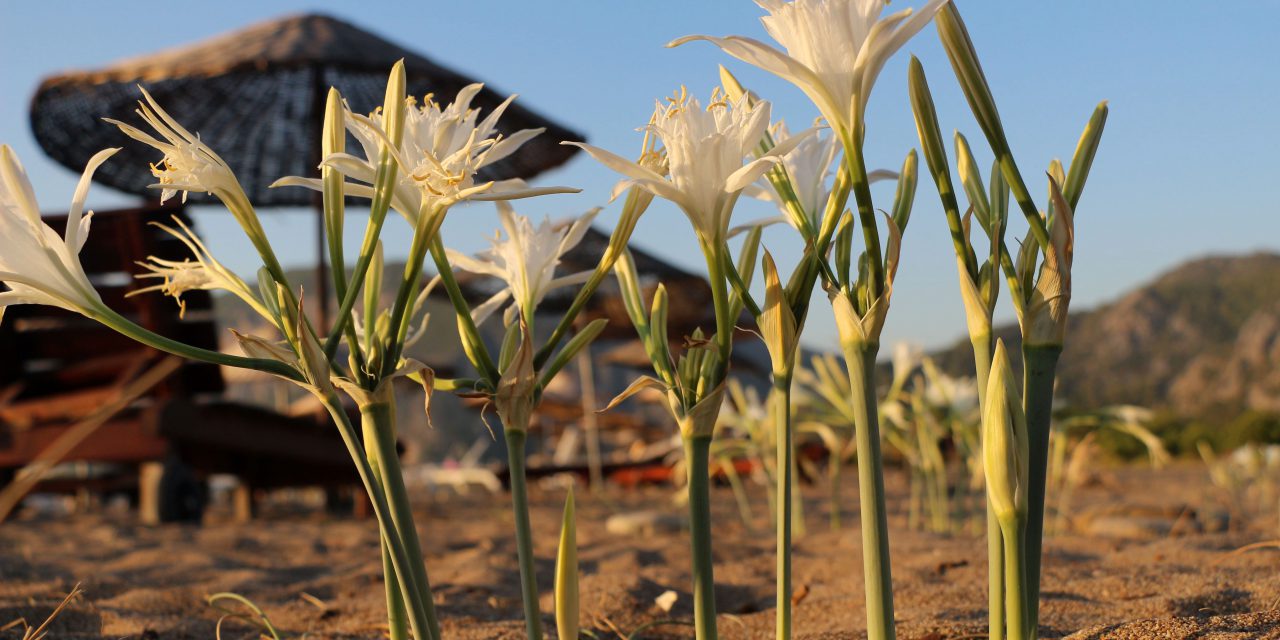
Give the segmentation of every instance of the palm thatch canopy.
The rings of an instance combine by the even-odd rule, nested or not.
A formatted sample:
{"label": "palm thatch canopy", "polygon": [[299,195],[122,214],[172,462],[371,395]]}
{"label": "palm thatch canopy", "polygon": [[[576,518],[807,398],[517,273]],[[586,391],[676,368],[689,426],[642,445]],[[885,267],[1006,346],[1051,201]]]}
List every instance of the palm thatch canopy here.
{"label": "palm thatch canopy", "polygon": [[[397,60],[404,59],[410,94],[420,97],[431,92],[440,103],[450,102],[460,89],[474,81],[362,29],[327,15],[307,14],[268,21],[190,45],[121,61],[97,71],[70,72],[43,80],[31,104],[31,123],[37,141],[54,160],[78,173],[93,154],[105,147],[124,146],[123,152],[96,172],[95,181],[132,193],[154,198],[148,164],[157,160],[154,151],[125,137],[100,119],[105,116],[135,123],[140,120],[133,112],[140,95],[136,85],[143,84],[174,117],[209,143],[235,170],[251,200],[259,206],[312,205],[314,196],[302,188],[267,189],[277,178],[289,175],[314,176],[319,159],[319,133],[328,87],[336,86],[356,112],[370,112],[382,103],[388,71]],[[568,161],[577,148],[559,145],[562,140],[584,140],[583,136],[516,104],[507,110],[499,126],[504,135],[521,129],[546,127],[546,132],[524,145],[517,153],[486,169],[485,179],[527,178]],[[506,96],[487,87],[472,102],[485,113],[498,105]],[[192,193],[198,203],[205,195]]]}

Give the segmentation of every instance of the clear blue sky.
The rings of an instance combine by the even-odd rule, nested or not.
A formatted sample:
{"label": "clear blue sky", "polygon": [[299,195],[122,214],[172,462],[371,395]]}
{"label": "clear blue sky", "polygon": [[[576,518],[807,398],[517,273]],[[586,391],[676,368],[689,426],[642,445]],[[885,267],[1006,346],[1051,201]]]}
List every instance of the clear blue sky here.
{"label": "clear blue sky", "polygon": [[[1280,211],[1274,199],[1275,150],[1280,144],[1278,79],[1280,3],[1268,0],[1231,4],[1142,2],[969,2],[961,5],[993,87],[1016,155],[1028,179],[1035,180],[1053,156],[1068,157],[1094,104],[1106,98],[1112,106],[1106,136],[1078,213],[1074,309],[1107,301],[1183,260],[1212,253],[1237,253],[1280,248]],[[90,68],[234,29],[258,20],[304,10],[334,14],[509,93],[519,93],[521,102],[586,134],[593,143],[631,156],[640,142],[634,128],[645,121],[655,99],[683,83],[700,96],[714,86],[717,63],[726,63],[749,86],[774,103],[775,114],[797,124],[810,122],[816,112],[793,87],[735,61],[703,42],[668,51],[665,42],[690,33],[764,35],[754,3],[705,1],[421,2],[365,9],[375,3],[222,1],[182,5],[133,2],[100,3],[0,2],[0,141],[14,146],[28,167],[45,210],[61,210],[71,196],[76,175],[44,158],[31,137],[25,109],[39,78],[66,69]],[[939,345],[964,334],[952,249],[932,181],[922,176],[885,338]],[[868,155],[873,165],[895,168],[917,141],[906,92],[907,50],[921,57],[932,84],[944,132],[958,127],[983,148],[931,25],[884,70],[871,102]],[[615,176],[583,156],[538,181],[581,187],[583,194],[526,201],[521,211],[556,217],[604,204]],[[702,268],[685,219],[672,206],[654,205],[633,241],[688,268]],[[199,212],[196,220],[217,255],[236,268],[252,267],[252,258],[229,215]],[[288,263],[311,261],[308,214],[266,212],[263,218]],[[449,244],[467,250],[479,248],[495,223],[488,204],[455,209],[445,231]],[[835,332],[825,304],[817,307],[805,340],[813,346],[830,346]],[[797,243],[784,228],[766,234],[766,244],[788,265],[798,257]],[[89,204],[103,208],[129,202],[124,195],[96,186]],[[762,204],[740,206],[740,220],[770,213]],[[617,206],[608,208],[601,221],[616,220]],[[889,208],[889,194],[880,191],[876,204]],[[1006,299],[999,315],[1013,316]]]}

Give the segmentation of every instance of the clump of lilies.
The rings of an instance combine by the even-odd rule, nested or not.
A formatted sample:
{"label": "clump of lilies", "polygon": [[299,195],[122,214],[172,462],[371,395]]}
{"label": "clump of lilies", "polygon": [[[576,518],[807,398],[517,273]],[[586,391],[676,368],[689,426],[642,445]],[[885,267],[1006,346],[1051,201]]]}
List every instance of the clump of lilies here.
{"label": "clump of lilies", "polygon": [[[339,304],[333,327],[315,327],[304,311],[302,290],[291,284],[231,167],[143,90],[138,112],[144,127],[111,120],[125,134],[163,155],[152,168],[162,200],[192,191],[211,193],[233,214],[263,263],[252,282],[231,271],[182,223],[164,229],[191,249],[191,260],[147,260],[142,289],[175,297],[196,289],[227,291],[249,305],[276,334],[272,338],[237,334],[243,356],[203,350],[151,333],[104,305],[77,259],[93,217],[83,209],[93,172],[117,150],[107,149],[91,158],[76,189],[62,238],[43,223],[23,167],[8,146],[0,146],[0,279],[0,311],[13,304],[50,304],[82,314],[146,345],[195,360],[270,373],[312,393],[331,414],[373,505],[380,536],[390,638],[439,640],[442,632],[397,452],[393,381],[403,377],[423,385],[428,405],[435,390],[487,397],[499,418],[507,447],[525,629],[530,640],[543,638],[525,471],[525,441],[546,385],[603,331],[604,319],[575,330],[577,318],[606,278],[616,277],[626,312],[653,368],[609,405],[648,389],[660,391],[685,447],[696,637],[717,638],[712,547],[710,459],[717,420],[726,395],[747,396],[730,378],[736,327],[745,312],[754,320],[771,360],[770,414],[777,558],[776,638],[792,637],[792,557],[796,465],[792,399],[800,341],[816,287],[825,291],[837,329],[844,370],[830,357],[806,384],[853,424],[853,436],[837,448],[856,452],[867,635],[874,640],[896,637],[876,362],[915,197],[919,168],[916,150],[908,150],[897,171],[871,170],[864,150],[869,96],[887,61],[930,22],[936,22],[947,57],[996,160],[985,182],[966,138],[957,132],[954,143],[961,185],[970,206],[962,213],[923,65],[912,57],[908,80],[921,148],[950,229],[978,378],[982,468],[987,482],[991,638],[1035,638],[1054,371],[1065,338],[1074,238],[1074,217],[1106,120],[1105,102],[1094,111],[1069,166],[1050,164],[1048,207],[1039,209],[1019,172],[972,42],[953,2],[935,0],[884,16],[883,0],[758,0],[772,45],[743,36],[687,36],[668,46],[703,41],[798,86],[822,116],[817,126],[794,132],[725,68],[705,103],[683,88],[657,104],[634,158],[571,141],[621,177],[611,196],[621,202],[620,218],[596,267],[580,273],[558,273],[561,258],[582,240],[598,209],[564,222],[534,221],[518,213],[511,201],[577,190],[480,179],[480,172],[543,131],[500,134],[498,123],[511,98],[484,115],[470,105],[481,85],[465,86],[447,106],[406,96],[403,65],[391,69],[383,107],[371,114],[353,113],[333,89],[326,104],[319,177],[283,177],[274,186],[310,188],[321,193],[329,258],[336,266],[331,275]],[[668,333],[668,294],[661,284],[648,295],[626,245],[655,196],[681,209],[704,257],[715,322],[675,341]],[[439,287],[450,300],[472,376],[446,380],[404,354],[424,333],[426,299]],[[474,201],[495,201],[502,226],[487,250],[469,256],[447,248],[440,228],[452,207]],[[772,202],[804,248],[794,272],[784,276],[761,240],[766,219],[733,226],[736,205],[743,195]],[[562,637],[578,635],[578,574],[573,496],[565,505],[556,571],[556,625]],[[992,319],[1003,275],[1021,327],[1022,383],[1018,385],[1007,346],[993,340]],[[413,232],[403,271],[387,272],[380,240],[392,210],[406,221]],[[353,262],[343,251],[348,198],[367,200],[368,219]],[[473,308],[458,283],[457,270],[499,279],[503,290]],[[550,320],[537,309],[549,291],[572,285],[579,287],[566,312]],[[1030,229],[1015,256],[1004,243],[1011,202],[1023,212]],[[881,179],[897,181],[892,200],[878,208],[870,186]],[[485,323],[501,322],[501,347],[492,351],[480,332]],[[969,237],[974,219],[991,242],[979,255]],[[359,408],[359,426],[348,419],[344,397]],[[383,282],[394,283],[394,301],[382,305]],[[758,271],[764,297],[751,288]],[[729,241],[742,234],[735,256]]]}

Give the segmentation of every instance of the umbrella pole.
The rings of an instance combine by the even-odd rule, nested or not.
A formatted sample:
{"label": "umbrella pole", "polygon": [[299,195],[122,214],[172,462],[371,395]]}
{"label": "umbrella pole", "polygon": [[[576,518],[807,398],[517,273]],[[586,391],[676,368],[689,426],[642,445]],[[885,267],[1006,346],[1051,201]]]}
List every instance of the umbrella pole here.
{"label": "umbrella pole", "polygon": [[[329,277],[326,258],[328,249],[326,239],[326,224],[322,192],[316,191],[313,197],[316,214],[316,247],[317,265],[315,270],[317,287],[318,319],[318,330],[321,335],[327,335],[331,325],[329,314]],[[311,113],[313,150],[312,167],[318,167],[323,159],[321,149],[328,89],[325,85],[323,68],[318,65],[312,65],[312,100]],[[334,265],[335,269],[343,265]]]}

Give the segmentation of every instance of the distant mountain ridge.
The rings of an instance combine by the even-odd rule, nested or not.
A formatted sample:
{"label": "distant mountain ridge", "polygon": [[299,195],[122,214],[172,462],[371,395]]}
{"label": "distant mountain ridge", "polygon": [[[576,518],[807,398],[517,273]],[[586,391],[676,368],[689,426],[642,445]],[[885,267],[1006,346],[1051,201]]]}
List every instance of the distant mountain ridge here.
{"label": "distant mountain ridge", "polygon": [[[1059,397],[1074,407],[1091,408],[1120,403],[1138,404],[1190,416],[1233,417],[1247,410],[1280,412],[1280,254],[1258,253],[1238,256],[1214,256],[1190,261],[1173,269],[1111,303],[1071,314],[1066,344],[1059,368]],[[972,372],[972,357],[967,339],[935,355],[946,369],[955,372]],[[1019,342],[1017,327],[1009,324],[996,331],[1011,347]]]}

